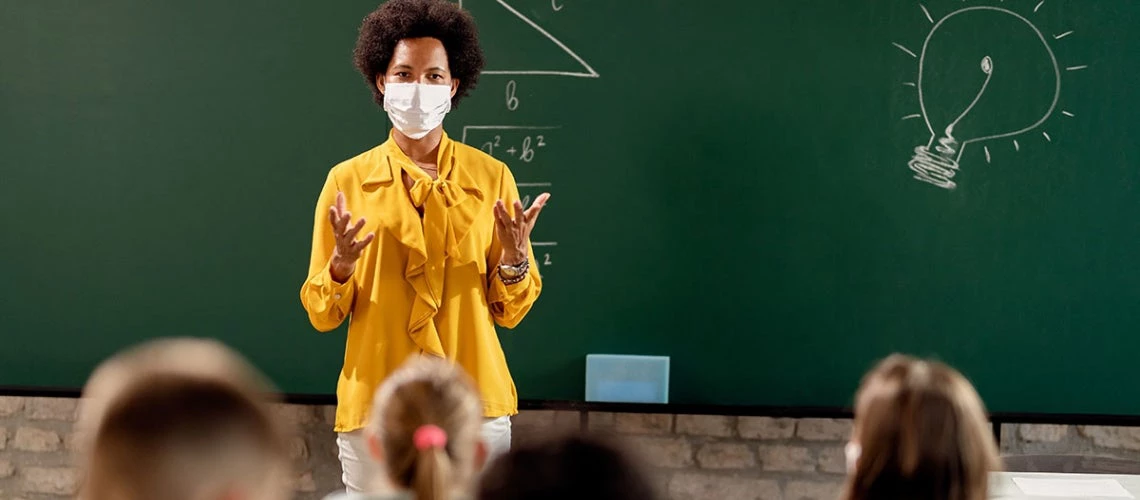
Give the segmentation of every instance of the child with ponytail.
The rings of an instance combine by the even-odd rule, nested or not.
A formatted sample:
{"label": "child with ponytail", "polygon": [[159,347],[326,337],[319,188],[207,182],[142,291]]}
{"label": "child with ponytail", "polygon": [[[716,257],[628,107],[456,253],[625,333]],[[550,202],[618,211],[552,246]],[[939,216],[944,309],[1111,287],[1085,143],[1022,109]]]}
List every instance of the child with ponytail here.
{"label": "child with ponytail", "polygon": [[340,493],[329,496],[326,500],[450,500],[469,497],[477,470],[481,468],[486,458],[486,449],[481,440],[483,417],[481,401],[473,384],[458,366],[441,359],[416,357],[392,374],[377,390],[365,434],[370,453],[378,465],[378,472],[364,493]]}

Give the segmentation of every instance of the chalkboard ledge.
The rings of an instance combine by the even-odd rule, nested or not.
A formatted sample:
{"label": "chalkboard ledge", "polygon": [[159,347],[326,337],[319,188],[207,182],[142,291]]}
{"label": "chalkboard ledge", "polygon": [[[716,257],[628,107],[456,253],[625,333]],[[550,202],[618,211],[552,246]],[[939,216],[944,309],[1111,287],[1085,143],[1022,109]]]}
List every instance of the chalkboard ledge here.
{"label": "chalkboard ledge", "polygon": [[[556,401],[522,400],[519,405],[521,411],[539,410],[579,412],[584,414],[592,412],[754,416],[785,418],[829,418],[844,419],[852,417],[852,409],[837,407],[795,407],[671,404],[608,403],[574,401]],[[1005,423],[1115,426],[1124,427],[1140,427],[1140,415],[1126,415],[1059,413],[995,412],[990,414],[990,421],[995,427]],[[14,386],[0,386],[0,396],[72,398],[80,398],[81,388],[61,388]],[[325,394],[286,394],[283,399],[285,403],[305,405],[332,405],[336,403],[335,395]]]}

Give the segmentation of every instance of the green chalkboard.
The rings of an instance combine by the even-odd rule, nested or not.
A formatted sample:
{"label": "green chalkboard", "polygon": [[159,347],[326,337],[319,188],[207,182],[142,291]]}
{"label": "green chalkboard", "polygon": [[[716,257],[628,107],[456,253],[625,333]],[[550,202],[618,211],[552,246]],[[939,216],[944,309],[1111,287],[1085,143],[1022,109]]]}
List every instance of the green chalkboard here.
{"label": "green chalkboard", "polygon": [[[508,162],[525,195],[550,190],[554,196],[534,235],[545,279],[544,295],[521,327],[500,333],[524,400],[582,400],[587,353],[669,355],[672,359],[671,402],[685,404],[843,407],[872,361],[894,350],[939,357],[962,368],[994,411],[1140,415],[1140,385],[1130,383],[1140,334],[1140,95],[1140,3],[1128,0],[760,1],[463,0],[479,22],[489,64],[474,94],[444,122],[449,133]],[[343,350],[343,331],[321,336],[309,326],[297,296],[306,272],[313,205],[329,167],[382,141],[388,126],[350,62],[356,29],[375,1],[42,1],[0,3],[0,256],[0,386],[77,388],[98,359],[140,339],[171,334],[217,336],[245,352],[290,394],[332,394]]]}

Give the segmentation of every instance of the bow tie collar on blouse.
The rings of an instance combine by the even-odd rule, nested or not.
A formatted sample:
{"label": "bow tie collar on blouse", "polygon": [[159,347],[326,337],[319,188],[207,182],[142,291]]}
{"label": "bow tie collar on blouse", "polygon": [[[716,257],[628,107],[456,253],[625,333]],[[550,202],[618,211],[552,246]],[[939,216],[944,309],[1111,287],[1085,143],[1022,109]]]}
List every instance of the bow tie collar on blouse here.
{"label": "bow tie collar on blouse", "polygon": [[[433,320],[441,305],[447,259],[460,257],[459,245],[482,207],[483,194],[463,168],[454,164],[454,143],[445,134],[441,142],[437,160],[439,176],[434,180],[410,160],[390,138],[381,149],[385,154],[374,172],[362,186],[365,190],[374,189],[382,206],[391,216],[381,215],[382,223],[410,250],[404,277],[416,293],[408,325],[409,335],[425,353],[445,357],[445,353]],[[404,173],[414,181],[408,190],[401,178]],[[378,290],[382,287],[373,287],[372,301],[379,302]],[[423,209],[422,225],[418,214],[416,208]]]}

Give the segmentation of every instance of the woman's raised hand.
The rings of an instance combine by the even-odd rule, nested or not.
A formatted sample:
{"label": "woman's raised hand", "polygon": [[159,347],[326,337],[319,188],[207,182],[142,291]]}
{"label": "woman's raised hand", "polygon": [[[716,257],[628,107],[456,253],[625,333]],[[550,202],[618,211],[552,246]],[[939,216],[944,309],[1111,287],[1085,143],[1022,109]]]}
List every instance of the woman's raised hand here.
{"label": "woman's raised hand", "polygon": [[528,257],[528,246],[530,235],[541,211],[550,197],[550,193],[542,193],[534,201],[529,208],[525,210],[521,202],[516,200],[514,204],[514,218],[509,214],[507,208],[502,200],[498,200],[494,207],[494,213],[496,220],[496,231],[503,247],[502,262],[508,265],[518,265]]}
{"label": "woman's raised hand", "polygon": [[376,234],[371,232],[357,241],[356,237],[366,223],[363,216],[350,226],[351,214],[345,206],[345,198],[343,192],[338,192],[335,205],[331,206],[329,210],[329,219],[332,226],[336,244],[330,263],[330,273],[333,280],[339,283],[345,283],[354,273],[356,263],[365,247],[372,242]]}

